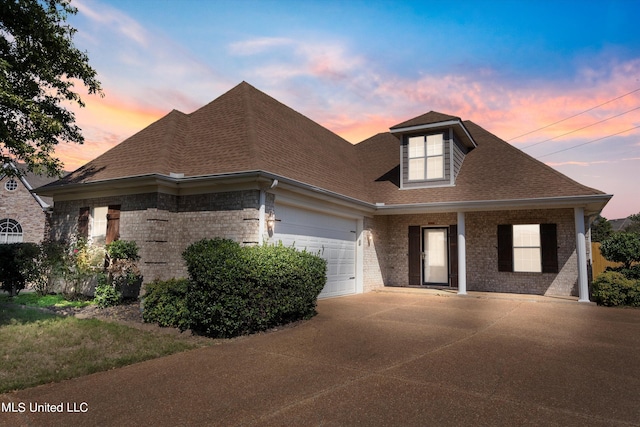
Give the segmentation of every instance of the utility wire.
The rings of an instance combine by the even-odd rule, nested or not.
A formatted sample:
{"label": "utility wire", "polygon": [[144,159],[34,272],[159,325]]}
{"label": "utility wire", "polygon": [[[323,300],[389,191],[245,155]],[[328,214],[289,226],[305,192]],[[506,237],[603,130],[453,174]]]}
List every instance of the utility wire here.
{"label": "utility wire", "polygon": [[593,143],[599,141],[606,139],[613,136],[628,132],[635,129],[640,128],[640,125],[639,125],[632,128],[612,134],[593,140],[583,143],[570,147],[560,150],[549,153],[538,157],[536,158],[538,159],[569,150],[576,148]]}
{"label": "utility wire", "polygon": [[513,141],[522,137],[539,131],[568,120],[605,105],[620,99],[624,97],[637,92],[640,91],[640,88],[637,89],[619,96],[615,98],[600,104],[566,118],[560,120],[542,127],[525,133],[510,139],[507,141]]}
{"label": "utility wire", "polygon": [[640,109],[640,106],[624,112],[607,118],[580,128],[565,133],[542,141],[523,147],[522,149],[527,149],[552,140],[574,133],[607,121],[611,119],[616,118],[633,111]]}

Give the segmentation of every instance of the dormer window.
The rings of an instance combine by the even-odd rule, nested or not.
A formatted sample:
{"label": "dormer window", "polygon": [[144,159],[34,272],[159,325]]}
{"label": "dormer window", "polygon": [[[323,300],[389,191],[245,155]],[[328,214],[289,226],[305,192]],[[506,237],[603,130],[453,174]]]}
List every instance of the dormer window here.
{"label": "dormer window", "polygon": [[408,138],[408,155],[409,159],[408,164],[408,177],[410,181],[421,181],[439,179],[443,179],[445,175],[444,166],[444,139],[443,134],[439,134],[415,136]]}

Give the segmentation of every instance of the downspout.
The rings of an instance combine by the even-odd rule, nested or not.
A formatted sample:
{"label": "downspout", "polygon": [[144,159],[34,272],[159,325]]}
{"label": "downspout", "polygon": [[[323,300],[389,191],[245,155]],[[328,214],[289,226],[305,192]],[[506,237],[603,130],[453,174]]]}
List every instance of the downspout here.
{"label": "downspout", "polygon": [[265,211],[266,195],[266,191],[261,188],[259,196],[259,216],[258,239],[258,244],[263,246],[264,241],[265,227],[266,221],[265,217],[266,217]]}

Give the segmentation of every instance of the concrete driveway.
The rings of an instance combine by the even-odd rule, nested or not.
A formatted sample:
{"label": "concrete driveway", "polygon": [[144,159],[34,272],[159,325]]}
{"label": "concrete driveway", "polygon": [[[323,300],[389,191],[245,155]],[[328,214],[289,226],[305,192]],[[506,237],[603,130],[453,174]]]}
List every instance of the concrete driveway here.
{"label": "concrete driveway", "polygon": [[[97,374],[0,396],[0,401],[26,405],[25,413],[0,413],[0,424],[42,426],[105,425],[130,426],[155,425],[456,425],[596,425],[640,425],[640,309],[608,309],[589,304],[543,298],[525,298],[441,295],[424,292],[379,292],[320,301],[316,318],[294,328],[228,341],[221,344]],[[36,404],[64,405],[65,413],[30,413],[29,405]]]}

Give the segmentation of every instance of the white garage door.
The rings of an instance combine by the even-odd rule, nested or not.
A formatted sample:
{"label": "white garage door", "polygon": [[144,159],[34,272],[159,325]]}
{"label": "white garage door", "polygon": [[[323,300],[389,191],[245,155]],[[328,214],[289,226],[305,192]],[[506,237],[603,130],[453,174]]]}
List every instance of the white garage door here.
{"label": "white garage door", "polygon": [[356,262],[356,220],[342,218],[294,207],[282,205],[277,205],[275,210],[278,221],[275,226],[275,232],[271,241],[276,242],[281,241],[286,246],[292,246],[300,250],[304,249],[327,260],[327,283],[319,298],[351,294],[356,292],[355,268]]}

